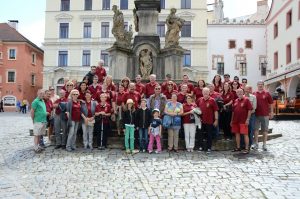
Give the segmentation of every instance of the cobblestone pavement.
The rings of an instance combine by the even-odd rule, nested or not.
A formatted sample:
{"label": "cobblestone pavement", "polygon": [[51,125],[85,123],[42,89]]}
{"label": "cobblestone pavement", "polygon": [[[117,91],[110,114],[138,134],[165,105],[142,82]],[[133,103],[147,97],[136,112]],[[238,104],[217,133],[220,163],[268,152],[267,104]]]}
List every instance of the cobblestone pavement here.
{"label": "cobblestone pavement", "polygon": [[192,153],[181,152],[177,154],[164,152],[160,154],[146,154],[126,155],[122,150],[111,150],[101,151],[95,150],[91,153],[84,153],[80,148],[72,154],[62,150],[55,150],[50,146],[42,154],[35,154],[32,149],[33,138],[29,136],[28,130],[32,125],[29,115],[23,115],[15,113],[0,113],[0,198],[131,198],[245,198],[300,198],[300,121],[270,122],[274,132],[281,132],[284,137],[269,141],[269,152],[253,152],[247,156],[241,155],[235,155],[231,152],[214,152],[208,156],[203,153],[196,152]]}

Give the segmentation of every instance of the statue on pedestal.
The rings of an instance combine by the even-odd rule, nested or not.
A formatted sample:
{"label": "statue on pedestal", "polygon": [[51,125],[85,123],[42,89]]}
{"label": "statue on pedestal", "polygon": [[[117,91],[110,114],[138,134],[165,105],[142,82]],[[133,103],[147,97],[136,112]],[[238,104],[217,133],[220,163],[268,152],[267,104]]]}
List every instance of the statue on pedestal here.
{"label": "statue on pedestal", "polygon": [[181,18],[176,16],[175,14],[177,10],[174,8],[172,8],[170,13],[166,20],[167,28],[167,32],[165,38],[165,48],[172,47],[178,47],[179,45],[179,41],[180,37],[179,34],[184,24],[185,20]]}
{"label": "statue on pedestal", "polygon": [[139,62],[140,60],[140,69],[141,75],[143,79],[148,79],[150,74],[151,74],[153,66],[152,51],[148,49],[145,49],[140,52]]}
{"label": "statue on pedestal", "polygon": [[113,20],[112,34],[113,34],[116,39],[116,41],[114,45],[127,48],[131,46],[132,34],[133,36],[132,30],[132,26],[128,31],[124,29],[124,17],[122,12],[118,9],[116,5],[113,5],[112,9],[114,13]]}

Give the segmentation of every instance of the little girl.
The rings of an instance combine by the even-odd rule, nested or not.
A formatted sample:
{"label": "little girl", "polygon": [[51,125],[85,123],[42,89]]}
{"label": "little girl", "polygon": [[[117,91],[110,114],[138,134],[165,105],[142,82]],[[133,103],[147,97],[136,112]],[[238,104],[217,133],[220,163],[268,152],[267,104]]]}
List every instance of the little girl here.
{"label": "little girl", "polygon": [[151,154],[153,151],[153,147],[154,139],[156,140],[157,150],[154,152],[159,153],[161,153],[161,138],[162,126],[162,122],[160,118],[159,119],[160,111],[157,109],[152,110],[153,118],[151,122],[150,126],[148,130],[148,133],[150,137],[150,139],[148,147],[149,154]]}
{"label": "little girl", "polygon": [[123,114],[123,121],[125,129],[125,145],[126,153],[133,153],[134,147],[134,140],[135,116],[135,112],[134,103],[132,99],[128,99],[126,103],[126,109]]}

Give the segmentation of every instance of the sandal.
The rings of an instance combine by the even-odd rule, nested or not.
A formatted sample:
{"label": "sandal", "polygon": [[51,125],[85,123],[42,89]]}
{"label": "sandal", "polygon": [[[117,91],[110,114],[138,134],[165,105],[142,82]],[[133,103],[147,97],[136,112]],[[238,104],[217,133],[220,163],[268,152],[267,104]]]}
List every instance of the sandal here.
{"label": "sandal", "polygon": [[245,149],[245,151],[244,149],[242,153],[245,154],[249,154],[249,150],[247,149]]}
{"label": "sandal", "polygon": [[233,152],[238,152],[242,150],[240,148],[236,148],[231,151]]}

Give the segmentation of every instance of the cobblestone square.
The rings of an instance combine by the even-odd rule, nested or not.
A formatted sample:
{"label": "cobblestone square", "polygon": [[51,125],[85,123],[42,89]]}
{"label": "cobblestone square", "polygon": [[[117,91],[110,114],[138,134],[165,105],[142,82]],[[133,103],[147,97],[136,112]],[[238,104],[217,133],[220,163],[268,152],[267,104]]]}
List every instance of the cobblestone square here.
{"label": "cobblestone square", "polygon": [[300,130],[300,121],[271,121],[270,126],[274,132],[281,132],[284,136],[268,142],[268,152],[252,151],[248,156],[240,155],[235,155],[231,152],[214,152],[208,156],[206,154],[197,152],[189,153],[182,151],[178,154],[164,152],[160,154],[144,154],[127,155],[121,150],[111,150],[101,151],[95,150],[91,153],[85,153],[81,148],[73,153],[69,153],[64,150],[54,150],[54,147],[47,147],[45,151],[36,155],[32,149],[33,140],[28,131],[33,126],[29,115],[14,113],[0,113],[0,149],[1,153],[0,162],[0,198],[141,198],[248,198],[296,198],[300,198]]}

